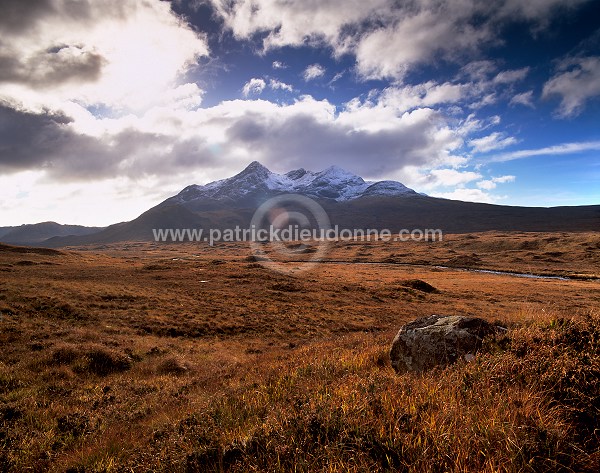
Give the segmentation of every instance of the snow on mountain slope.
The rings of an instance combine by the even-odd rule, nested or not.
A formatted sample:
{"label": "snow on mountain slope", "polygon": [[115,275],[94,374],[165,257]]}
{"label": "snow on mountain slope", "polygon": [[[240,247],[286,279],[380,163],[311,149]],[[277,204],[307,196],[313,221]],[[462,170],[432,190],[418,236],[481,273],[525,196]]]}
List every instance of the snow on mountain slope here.
{"label": "snow on mountain slope", "polygon": [[208,199],[220,201],[236,201],[252,195],[264,195],[288,193],[296,193],[313,197],[330,199],[338,201],[348,201],[364,196],[405,196],[418,195],[415,191],[398,182],[390,181],[370,182],[337,166],[332,166],[320,172],[312,172],[301,168],[284,174],[273,173],[260,163],[254,161],[245,169],[233,177],[209,183],[203,186],[195,185],[188,186],[176,196],[169,200],[184,203],[188,203],[201,199]]}

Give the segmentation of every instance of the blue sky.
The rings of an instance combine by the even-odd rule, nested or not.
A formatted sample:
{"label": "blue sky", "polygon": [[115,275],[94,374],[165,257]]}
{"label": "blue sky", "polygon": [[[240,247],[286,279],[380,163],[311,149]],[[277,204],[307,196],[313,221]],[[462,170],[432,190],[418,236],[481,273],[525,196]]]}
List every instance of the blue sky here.
{"label": "blue sky", "polygon": [[0,24],[0,226],[48,220],[71,223],[104,225],[130,219],[191,183],[199,184],[233,175],[255,159],[278,173],[301,167],[317,171],[336,164],[367,179],[393,179],[433,196],[510,205],[541,206],[600,204],[600,2],[580,0],[548,0],[485,2],[474,0],[439,1],[347,0],[215,0],[160,2],[39,0],[32,6],[18,0],[6,0]]}

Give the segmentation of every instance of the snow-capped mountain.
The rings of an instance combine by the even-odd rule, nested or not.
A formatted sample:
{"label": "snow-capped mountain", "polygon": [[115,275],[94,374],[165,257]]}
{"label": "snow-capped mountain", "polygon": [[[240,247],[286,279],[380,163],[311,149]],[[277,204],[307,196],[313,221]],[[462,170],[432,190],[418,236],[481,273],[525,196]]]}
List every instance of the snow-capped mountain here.
{"label": "snow-capped mountain", "polygon": [[248,199],[252,202],[255,198],[286,193],[296,193],[316,198],[334,200],[339,202],[352,200],[365,196],[414,196],[418,193],[398,182],[390,181],[370,182],[337,166],[332,166],[320,172],[312,172],[301,168],[284,174],[274,173],[258,162],[254,161],[245,169],[233,177],[209,183],[203,186],[195,185],[188,186],[176,196],[167,201],[173,203],[192,204],[196,201],[206,200],[228,202]]}
{"label": "snow-capped mountain", "polygon": [[[187,187],[178,194],[151,208],[130,222],[117,223],[90,235],[51,238],[43,242],[44,246],[55,247],[131,241],[154,241],[154,229],[219,229],[250,228],[254,212],[268,198],[285,193],[297,193],[318,199],[333,225],[348,229],[388,229],[393,232],[413,228],[438,228],[447,233],[457,233],[487,231],[561,231],[571,228],[593,231],[598,228],[600,206],[543,208],[510,207],[435,198],[420,194],[395,181],[366,182],[361,177],[334,166],[319,172],[298,169],[282,174],[273,173],[258,162],[254,162],[236,176],[200,186],[194,185]],[[0,226],[0,235],[5,231]]]}

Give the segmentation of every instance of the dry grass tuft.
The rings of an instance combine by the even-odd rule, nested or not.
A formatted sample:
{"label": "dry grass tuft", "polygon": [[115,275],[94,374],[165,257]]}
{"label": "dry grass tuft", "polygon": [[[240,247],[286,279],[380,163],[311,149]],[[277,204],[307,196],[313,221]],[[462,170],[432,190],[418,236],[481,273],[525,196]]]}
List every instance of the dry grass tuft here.
{"label": "dry grass tuft", "polygon": [[82,374],[88,373],[103,376],[124,371],[129,370],[133,364],[130,356],[117,350],[98,345],[91,345],[82,347],[73,345],[63,345],[54,349],[51,356],[51,363],[62,365],[70,365],[75,373]]}
{"label": "dry grass tuft", "polygon": [[184,361],[179,358],[174,356],[171,356],[166,358],[159,363],[156,368],[156,373],[163,374],[182,375],[188,372],[190,368]]}
{"label": "dry grass tuft", "polygon": [[400,286],[410,288],[419,291],[427,293],[437,293],[441,292],[438,289],[426,282],[418,279],[413,279],[409,280],[401,281]]}

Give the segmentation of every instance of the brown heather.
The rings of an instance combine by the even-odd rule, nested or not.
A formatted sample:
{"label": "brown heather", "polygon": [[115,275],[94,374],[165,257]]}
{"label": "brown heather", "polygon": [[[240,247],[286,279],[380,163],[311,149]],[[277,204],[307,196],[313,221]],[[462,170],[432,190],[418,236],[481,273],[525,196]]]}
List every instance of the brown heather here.
{"label": "brown heather", "polygon": [[[81,472],[160,471],[302,472],[443,471],[454,472],[599,471],[600,349],[600,287],[597,279],[600,236],[593,234],[481,234],[452,236],[440,244],[338,243],[330,259],[382,263],[374,265],[322,264],[313,272],[296,277],[275,274],[248,259],[248,249],[240,243],[219,246],[130,244],[54,252],[0,248],[0,471],[58,471]],[[423,374],[394,374],[387,355],[392,338],[403,323],[431,313],[475,315],[505,324],[509,332],[487,340],[477,358]],[[464,255],[476,268],[573,275],[577,280],[530,279],[434,267]]]}

